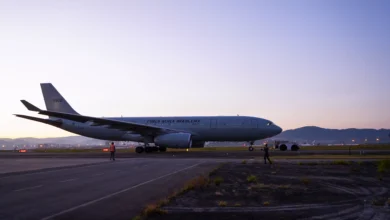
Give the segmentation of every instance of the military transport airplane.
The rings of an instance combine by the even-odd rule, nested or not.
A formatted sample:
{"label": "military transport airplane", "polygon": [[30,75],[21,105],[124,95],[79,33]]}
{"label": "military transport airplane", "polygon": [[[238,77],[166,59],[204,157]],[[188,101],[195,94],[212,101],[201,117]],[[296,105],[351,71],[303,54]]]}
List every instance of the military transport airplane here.
{"label": "military transport airplane", "polygon": [[[247,116],[187,116],[165,117],[119,117],[101,118],[82,115],[75,111],[51,83],[40,83],[46,107],[46,110],[41,109],[24,100],[20,100],[28,110],[38,112],[38,114],[49,116],[48,119],[39,118],[25,115],[15,114],[16,116],[54,126],[72,133],[92,138],[113,141],[126,141],[143,142],[145,146],[140,146],[135,149],[137,153],[156,151],[166,151],[167,148],[193,148],[204,147],[205,142],[210,141],[235,141],[240,142],[245,141],[250,143],[249,150],[252,151],[254,141],[272,137],[282,132],[282,129],[271,121],[266,119]],[[150,147],[150,143],[154,143],[155,147]]]}

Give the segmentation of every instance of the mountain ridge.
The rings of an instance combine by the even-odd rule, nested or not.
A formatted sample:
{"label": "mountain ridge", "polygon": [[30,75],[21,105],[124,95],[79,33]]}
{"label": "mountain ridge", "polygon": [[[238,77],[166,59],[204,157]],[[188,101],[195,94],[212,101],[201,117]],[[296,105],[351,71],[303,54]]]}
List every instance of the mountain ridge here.
{"label": "mountain ridge", "polygon": [[365,128],[353,128],[339,129],[323,128],[316,126],[307,126],[298,128],[287,130],[276,136],[272,139],[279,139],[277,138],[299,141],[312,141],[333,142],[356,143],[362,143],[366,142],[369,143],[386,142],[390,142],[390,129],[386,129],[382,128],[381,129]]}

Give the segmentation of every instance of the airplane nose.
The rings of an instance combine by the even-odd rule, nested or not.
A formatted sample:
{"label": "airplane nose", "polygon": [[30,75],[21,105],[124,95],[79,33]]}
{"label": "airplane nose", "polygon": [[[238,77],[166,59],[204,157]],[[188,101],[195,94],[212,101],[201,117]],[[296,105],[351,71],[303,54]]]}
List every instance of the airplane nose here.
{"label": "airplane nose", "polygon": [[275,124],[276,129],[275,127],[276,135],[281,133],[283,130],[282,128],[276,125]]}

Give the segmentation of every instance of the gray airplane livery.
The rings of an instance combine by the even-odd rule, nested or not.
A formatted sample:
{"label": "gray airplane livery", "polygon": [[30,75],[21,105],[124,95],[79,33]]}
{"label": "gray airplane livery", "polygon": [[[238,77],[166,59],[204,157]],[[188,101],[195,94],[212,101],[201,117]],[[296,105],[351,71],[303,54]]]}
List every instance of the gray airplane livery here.
{"label": "gray airplane livery", "polygon": [[[15,116],[51,125],[75,134],[97,139],[113,141],[131,141],[144,143],[144,146],[139,146],[134,150],[138,153],[157,151],[166,151],[167,148],[195,148],[204,147],[206,141],[225,141],[240,142],[244,141],[250,143],[249,150],[252,151],[254,141],[272,137],[282,132],[282,129],[271,121],[261,118],[246,116],[187,116],[165,117],[117,117],[101,118],[82,115],[75,111],[51,83],[40,83],[46,107],[46,110],[41,109],[24,100],[20,100],[28,110],[36,112],[39,114],[48,116],[48,119],[34,117],[25,115],[15,114]],[[149,146],[154,143],[154,147]]]}

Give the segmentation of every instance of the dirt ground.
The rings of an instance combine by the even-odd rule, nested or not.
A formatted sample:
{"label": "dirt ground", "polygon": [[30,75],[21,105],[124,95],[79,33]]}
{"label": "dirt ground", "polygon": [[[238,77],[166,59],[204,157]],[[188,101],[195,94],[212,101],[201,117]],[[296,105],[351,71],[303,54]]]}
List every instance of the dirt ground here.
{"label": "dirt ground", "polygon": [[379,173],[375,162],[351,162],[341,161],[337,162],[301,163],[294,162],[269,165],[261,161],[250,163],[227,163],[211,173],[209,177],[204,178],[200,177],[187,186],[187,190],[162,204],[159,212],[152,213],[146,218],[151,220],[212,219],[224,220],[239,219],[356,219],[390,219],[390,177],[389,172]]}

